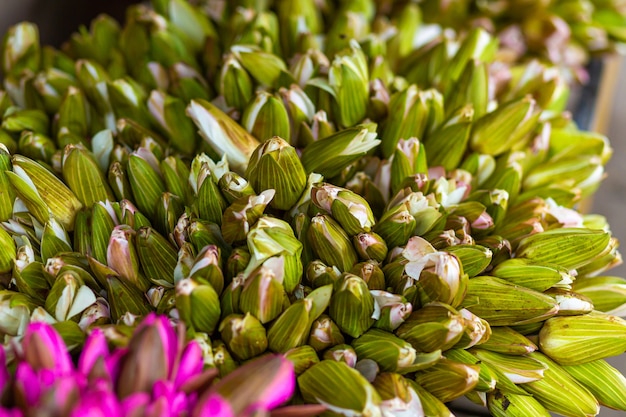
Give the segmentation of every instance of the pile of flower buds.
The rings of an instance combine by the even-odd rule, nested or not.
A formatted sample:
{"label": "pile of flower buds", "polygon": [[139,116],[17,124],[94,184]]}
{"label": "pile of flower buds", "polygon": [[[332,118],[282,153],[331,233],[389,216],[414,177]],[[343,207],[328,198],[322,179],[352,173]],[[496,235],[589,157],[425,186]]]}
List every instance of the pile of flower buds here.
{"label": "pile of flower buds", "polygon": [[[0,95],[0,329],[6,352],[5,393],[0,404],[28,416],[53,407],[52,415],[73,416],[92,406],[117,415],[450,416],[447,403],[464,396],[497,416],[597,415],[600,405],[626,410],[626,378],[604,360],[626,349],[626,280],[601,274],[622,261],[604,217],[576,212],[579,203],[597,189],[612,151],[605,136],[579,130],[564,110],[570,89],[561,72],[547,61],[503,62],[499,40],[480,27],[456,33],[421,24],[419,6],[412,2],[303,0],[208,2],[199,7],[182,0],[154,0],[151,5],[130,6],[123,26],[103,15],[73,35],[61,50],[40,46],[36,27],[24,22],[6,34],[1,53],[4,90]],[[272,410],[290,397],[287,408]],[[74,366],[65,349],[79,358]]]}

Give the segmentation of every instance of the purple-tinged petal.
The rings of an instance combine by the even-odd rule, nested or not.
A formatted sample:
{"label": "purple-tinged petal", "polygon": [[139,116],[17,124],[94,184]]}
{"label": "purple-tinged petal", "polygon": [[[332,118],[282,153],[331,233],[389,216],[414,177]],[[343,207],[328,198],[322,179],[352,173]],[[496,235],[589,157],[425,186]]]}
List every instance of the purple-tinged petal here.
{"label": "purple-tinged petal", "polygon": [[38,376],[29,363],[23,362],[17,365],[15,377],[15,386],[18,396],[22,398],[26,405],[33,406],[38,402],[42,392],[42,388]]}
{"label": "purple-tinged petal", "polygon": [[[64,377],[57,377],[48,390],[42,393],[36,409],[43,415],[67,415],[74,407],[80,398],[80,391],[76,380],[72,374]],[[45,370],[40,373],[47,372]]]}
{"label": "purple-tinged petal", "polygon": [[193,417],[201,417],[205,416],[218,417],[236,417],[231,406],[228,401],[222,398],[219,394],[215,393],[208,396],[205,401],[203,401],[201,405],[196,407],[194,410]]}
{"label": "purple-tinged petal", "polygon": [[280,355],[266,355],[249,362],[216,383],[199,403],[200,407],[204,407],[208,399],[214,398],[216,394],[227,401],[236,415],[245,415],[254,410],[270,410],[287,401],[292,395],[295,389],[295,375],[292,363]]}
{"label": "purple-tinged petal", "polygon": [[189,407],[189,403],[185,394],[177,389],[171,381],[159,381],[154,385],[153,392],[153,399],[161,401],[164,400],[171,415],[178,415],[184,411],[188,411]]}
{"label": "purple-tinged petal", "polygon": [[2,407],[0,407],[0,417],[23,417],[23,414],[21,410],[17,409],[6,409]]}
{"label": "purple-tinged petal", "polygon": [[124,417],[127,415],[123,411],[121,406],[116,396],[111,392],[107,390],[103,391],[99,390],[95,390],[82,397],[80,402],[72,411],[69,417]]}
{"label": "purple-tinged petal", "polygon": [[122,413],[125,416],[144,415],[146,409],[150,403],[151,398],[149,394],[142,392],[132,394],[124,399],[121,403],[121,407]]}
{"label": "purple-tinged petal", "polygon": [[29,325],[24,336],[22,344],[23,348],[24,358],[35,370],[46,369],[55,370],[58,375],[69,375],[73,370],[73,365],[66,346],[62,339],[53,327],[46,323],[40,322],[34,322]]}
{"label": "purple-tinged petal", "polygon": [[82,351],[78,361],[78,372],[85,376],[89,376],[96,363],[100,362],[102,367],[109,355],[109,352],[106,339],[103,332],[99,329],[94,329],[86,340]]}
{"label": "purple-tinged petal", "polygon": [[175,386],[179,387],[191,378],[201,373],[203,368],[203,361],[202,350],[198,343],[194,341],[190,341],[187,345],[182,355],[177,369],[175,375]]}
{"label": "purple-tinged petal", "polygon": [[107,369],[113,381],[117,381],[119,375],[120,369],[120,363],[127,354],[129,349],[123,348],[121,349],[115,349],[105,360],[106,369]]}
{"label": "purple-tinged petal", "polygon": [[10,377],[6,363],[6,355],[3,347],[0,347],[0,396],[1,398],[5,388],[10,381]]}

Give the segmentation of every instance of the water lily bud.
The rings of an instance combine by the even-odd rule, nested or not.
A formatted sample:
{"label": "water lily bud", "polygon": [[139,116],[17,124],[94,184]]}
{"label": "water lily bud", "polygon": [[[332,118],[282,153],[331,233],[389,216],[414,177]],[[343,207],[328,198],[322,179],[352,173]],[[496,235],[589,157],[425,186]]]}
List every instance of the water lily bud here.
{"label": "water lily bud", "polygon": [[464,394],[472,390],[478,383],[480,366],[463,364],[444,359],[433,366],[426,369],[416,375],[416,382],[422,386],[436,397],[443,402],[447,402]]}
{"label": "water lily bud", "polygon": [[382,401],[381,406],[383,413],[387,412],[394,413],[407,413],[407,415],[432,415],[430,414],[424,414],[422,403],[418,394],[412,387],[410,383],[398,373],[385,373],[378,374],[372,383],[381,397]]}
{"label": "water lily bud", "polygon": [[285,138],[289,141],[291,137],[289,116],[285,107],[280,98],[265,91],[260,91],[256,93],[254,100],[250,101],[245,108],[243,113],[241,122],[248,132],[261,141],[267,140],[275,136]]}
{"label": "water lily bud", "polygon": [[270,266],[261,266],[246,279],[239,301],[239,309],[245,313],[250,313],[260,320],[262,323],[266,323],[278,317],[283,310],[283,302],[285,298],[285,290],[280,279],[280,276],[276,276],[276,272]]}
{"label": "water lily bud", "polygon": [[375,223],[374,216],[366,200],[357,194],[349,190],[326,183],[313,185],[311,192],[311,200],[316,206],[330,214],[337,220],[344,230],[350,237],[362,232],[369,232]]}
{"label": "water lily bud", "polygon": [[221,259],[220,250],[214,245],[207,245],[197,255],[188,273],[190,278],[192,278],[204,284],[206,283],[210,284],[218,295],[221,294],[224,287],[224,279],[222,271],[220,267]]}
{"label": "water lily bud", "polygon": [[336,290],[331,300],[329,312],[330,316],[336,323],[343,332],[353,337],[357,337],[364,333],[375,321],[372,317],[374,313],[374,300],[367,287],[367,284],[360,278],[349,273],[345,273],[340,280],[335,283]]}
{"label": "water lily bud", "polygon": [[220,314],[220,305],[218,295],[211,285],[207,284],[201,284],[192,279],[188,278],[178,282],[176,286],[176,307],[180,315],[181,319],[187,323],[192,330],[199,332],[204,332],[211,335],[219,322]]}
{"label": "water lily bud", "polygon": [[354,368],[357,362],[357,358],[355,350],[350,345],[344,344],[340,344],[342,345],[337,345],[330,348],[325,351],[323,357],[324,360],[328,360],[345,363],[347,365],[352,368]]}
{"label": "water lily bud", "polygon": [[[379,407],[381,399],[372,385],[357,371],[351,368],[344,363],[328,360],[324,360],[309,369],[298,377],[298,384],[306,403],[322,403],[330,410],[337,413],[366,414],[373,416],[382,416]],[[353,387],[348,391],[344,392],[341,388],[347,386]]]}
{"label": "water lily bud", "polygon": [[96,301],[96,297],[92,290],[84,284],[83,280],[76,274],[69,271],[58,276],[46,299],[45,306],[46,310],[52,314],[59,321],[71,319],[81,313]]}
{"label": "water lily bud", "polygon": [[170,288],[174,286],[174,272],[178,258],[177,253],[167,239],[150,227],[142,227],[137,232],[135,236],[135,244],[139,262],[147,278],[154,284]]}
{"label": "water lily bud", "polygon": [[336,346],[344,343],[344,338],[339,328],[331,318],[325,315],[323,315],[312,323],[310,334],[309,333],[308,345],[312,346],[318,353],[330,347]]}
{"label": "water lily bud", "polygon": [[445,351],[453,346],[463,337],[465,330],[465,322],[462,315],[450,306],[442,303],[433,302],[412,313],[409,317],[396,331],[396,335],[412,344],[417,349],[424,352],[433,352],[437,350]]}
{"label": "water lily bud", "polygon": [[234,55],[229,54],[224,61],[220,75],[219,90],[224,97],[228,106],[238,109],[243,109],[245,105],[252,99],[253,89],[252,80],[246,71]]}
{"label": "water lily bud", "polygon": [[353,237],[353,243],[358,255],[362,259],[375,261],[380,263],[384,261],[387,255],[388,248],[384,239],[379,235],[373,232],[367,233],[359,233]]}
{"label": "water lily bud", "polygon": [[336,266],[342,271],[349,271],[357,261],[357,256],[345,231],[330,217],[326,215],[317,215],[311,219],[311,223],[308,234],[314,253],[325,263],[332,266]]}
{"label": "water lily bud", "polygon": [[294,371],[297,377],[303,373],[312,366],[320,362],[317,352],[309,345],[304,345],[299,347],[291,349],[284,353],[285,358],[292,362],[294,366]]}
{"label": "water lily bud", "polygon": [[236,200],[224,211],[221,229],[225,241],[231,244],[235,242],[240,242],[245,240],[250,229],[262,215],[267,205],[271,203],[276,191],[272,189],[261,192],[260,195],[243,196]]}
{"label": "water lily bud", "polygon": [[306,174],[294,148],[281,138],[275,136],[262,144],[253,152],[245,175],[254,189],[258,191],[262,191],[273,188],[277,193],[271,203],[272,207],[283,210],[288,210],[298,201],[306,185]]}
{"label": "water lily bud", "polygon": [[222,338],[237,360],[246,360],[259,355],[267,349],[268,341],[265,329],[261,323],[253,316],[248,313],[244,315],[229,315],[220,323],[219,330]]}
{"label": "water lily bud", "polygon": [[411,315],[413,307],[411,303],[407,302],[404,297],[387,292],[378,290],[371,290],[370,292],[374,299],[375,304],[374,317],[376,320],[374,327],[389,331],[394,331]]}

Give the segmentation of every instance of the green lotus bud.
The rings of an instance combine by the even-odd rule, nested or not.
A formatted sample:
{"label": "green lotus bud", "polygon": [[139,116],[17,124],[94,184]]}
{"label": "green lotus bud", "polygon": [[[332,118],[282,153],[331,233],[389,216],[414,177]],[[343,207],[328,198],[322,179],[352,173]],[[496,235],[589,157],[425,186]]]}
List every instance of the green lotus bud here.
{"label": "green lotus bud", "polygon": [[251,255],[250,261],[243,274],[247,276],[258,267],[271,259],[275,273],[282,283],[287,293],[292,293],[300,282],[303,268],[300,258],[302,251],[302,245],[295,237],[289,224],[281,220],[265,216],[260,218],[247,235],[248,248]]}
{"label": "green lotus bud", "polygon": [[46,299],[45,308],[49,313],[53,314],[56,320],[61,321],[72,319],[83,312],[89,306],[96,302],[96,298],[92,290],[86,286],[80,277],[76,274],[69,271],[58,276]]}
{"label": "green lotus bud", "polygon": [[114,161],[109,168],[107,177],[109,185],[114,193],[117,200],[125,199],[134,200],[130,183],[125,169],[121,163],[117,161]]}
{"label": "green lotus bud", "polygon": [[344,338],[339,328],[331,318],[325,315],[322,315],[312,323],[311,329],[307,343],[318,352],[320,352],[326,349],[337,345],[344,344]]}
{"label": "green lotus bud", "polygon": [[127,225],[115,226],[111,233],[107,250],[107,265],[121,276],[124,281],[135,286],[142,291],[146,291],[149,287],[150,283],[139,273],[139,260],[137,255],[136,246],[134,242],[135,231]]}
{"label": "green lotus bud", "polygon": [[488,394],[487,401],[489,412],[498,417],[503,417],[507,416],[518,417],[533,415],[539,417],[549,417],[550,413],[535,399],[531,396],[514,394],[512,393],[503,393],[497,390],[496,392]]}
{"label": "green lotus bud", "polygon": [[227,349],[225,345],[221,340],[216,340],[213,344],[212,354],[215,367],[218,369],[220,377],[224,377],[233,371],[238,367],[238,364],[233,358]]}
{"label": "green lotus bud", "polygon": [[497,278],[481,276],[469,280],[464,304],[468,310],[489,322],[491,326],[508,326],[541,322],[558,313],[558,304],[553,298],[538,292],[522,287],[512,285],[503,280]]}
{"label": "green lotus bud", "polygon": [[397,373],[380,373],[372,383],[382,399],[381,406],[382,413],[406,413],[412,415],[425,415],[419,396],[409,383],[409,381]]}
{"label": "green lotus bud", "polygon": [[298,300],[286,309],[276,320],[272,325],[268,333],[269,349],[275,352],[284,352],[304,344],[309,336],[310,331],[314,321],[326,310],[331,299],[332,285],[326,285],[315,290],[302,300]]}
{"label": "green lotus bud", "polygon": [[591,300],[587,297],[581,294],[561,288],[550,288],[543,293],[549,295],[556,300],[559,306],[559,310],[558,315],[561,316],[586,314],[594,310],[594,306]]}
{"label": "green lotus bud", "polygon": [[349,190],[326,183],[313,185],[311,192],[311,200],[315,205],[333,216],[350,237],[362,232],[369,232],[375,223],[374,216],[366,200],[357,194]]}
{"label": "green lotus bud", "polygon": [[39,160],[49,163],[51,160],[53,155],[56,151],[56,144],[51,139],[44,135],[25,130],[21,132],[18,143],[18,149],[19,153],[32,159]]}
{"label": "green lotus bud", "polygon": [[626,338],[623,331],[626,321],[617,317],[601,313],[593,313],[582,316],[556,317],[546,321],[539,335],[539,344],[543,352],[559,363],[565,365],[576,365],[620,354],[625,351]]}
{"label": "green lotus bud", "polygon": [[547,368],[545,364],[526,355],[510,355],[487,351],[480,349],[474,349],[470,352],[480,360],[499,372],[512,382],[516,384],[524,384],[542,379]]}
{"label": "green lotus bud", "polygon": [[280,74],[287,71],[285,63],[279,56],[261,50],[255,47],[248,45],[236,45],[231,47],[231,51],[241,64],[261,86],[276,87]]}
{"label": "green lotus bud", "polygon": [[291,208],[299,199],[306,185],[306,175],[294,148],[281,138],[275,136],[262,144],[253,152],[246,173],[252,187],[258,191],[276,189],[276,195],[271,204],[272,207],[283,210]]}
{"label": "green lotus bud", "polygon": [[593,394],[600,404],[618,410],[626,410],[626,377],[617,369],[613,367],[607,362],[603,360],[597,360],[588,363],[577,365],[563,366],[563,369]]}
{"label": "green lotus bud", "polygon": [[428,162],[430,166],[441,166],[449,171],[457,168],[462,161],[470,136],[472,121],[474,114],[474,108],[465,108],[458,122],[449,124],[442,126],[431,135],[428,138],[424,143],[425,152],[428,156]]}
{"label": "green lotus bud", "polygon": [[221,234],[219,225],[199,219],[197,219],[189,223],[186,232],[188,236],[188,240],[193,246],[196,252],[200,251],[208,245],[216,245],[225,256],[228,256],[230,251],[230,247],[224,240]]}
{"label": "green lotus bud", "polygon": [[224,97],[227,105],[241,111],[251,99],[253,94],[253,86],[252,81],[249,75],[233,54],[228,54],[224,60],[220,75],[219,86],[219,91]]}
{"label": "green lotus bud", "polygon": [[188,180],[190,176],[190,170],[180,157],[168,156],[163,159],[160,164],[160,170],[163,176],[167,191],[180,198],[184,203],[189,205],[192,201],[193,190]]}
{"label": "green lotus bud", "polygon": [[116,119],[130,119],[142,126],[150,126],[149,118],[147,109],[144,105],[147,99],[146,94],[142,87],[135,81],[128,77],[124,77],[113,81],[106,82],[106,90]]}
{"label": "green lotus bud", "polygon": [[447,359],[442,359],[436,364],[418,373],[415,378],[416,382],[444,403],[459,397],[469,392],[475,388],[479,381],[479,375],[480,367],[476,365],[470,365],[458,363]]}
{"label": "green lotus bud", "polygon": [[389,331],[393,331],[399,327],[410,315],[412,311],[412,307],[411,303],[408,303],[404,297],[392,294],[384,291],[376,290],[371,290],[370,293],[374,297],[375,305],[374,317],[376,320],[374,327]]}
{"label": "green lotus bud", "polygon": [[418,354],[414,348],[407,342],[399,338],[388,332],[377,329],[370,329],[352,343],[357,355],[361,359],[371,359],[377,362],[383,372],[389,372],[408,373],[428,368],[436,363],[441,357],[441,351],[436,351],[429,353],[422,353]]}
{"label": "green lotus bud", "polygon": [[374,232],[380,235],[385,241],[388,248],[393,248],[404,245],[413,234],[417,224],[415,219],[404,205],[400,205],[385,212],[374,228]]}
{"label": "green lotus bud", "polygon": [[290,139],[290,123],[287,111],[280,98],[265,91],[260,91],[256,93],[254,100],[248,103],[243,112],[241,123],[250,134],[262,141],[265,141],[275,136]]}
{"label": "green lotus bud", "polygon": [[369,95],[369,91],[368,84],[369,76],[366,58],[356,40],[351,40],[349,46],[350,50],[342,54],[336,55],[330,68],[328,82],[335,98],[339,114],[337,120],[339,124],[345,127],[351,127],[363,120],[366,114]]}
{"label": "green lotus bud", "polygon": [[626,286],[623,278],[607,276],[597,276],[599,277],[577,278],[572,286],[572,290],[579,294],[586,296],[591,300],[596,310],[617,316],[625,316],[624,312],[626,307]]}
{"label": "green lotus bud", "polygon": [[206,283],[210,284],[218,295],[220,295],[224,287],[224,279],[222,271],[220,267],[220,250],[214,245],[207,245],[199,252],[194,262],[189,271],[189,276],[200,283],[204,284]]}
{"label": "green lotus bud", "polygon": [[473,125],[470,141],[470,146],[474,151],[496,156],[501,154],[509,150],[514,146],[519,147],[524,139],[536,126],[540,112],[535,110],[535,101],[529,97],[525,97],[500,106],[492,112],[485,115],[476,121]]}
{"label": "green lotus bud", "polygon": [[0,228],[0,274],[5,274],[10,272],[13,266],[13,262],[17,255],[17,250],[14,242],[11,237],[4,229]]}
{"label": "green lotus bud", "polygon": [[[599,411],[598,403],[594,396],[585,388],[581,385],[557,364],[544,355],[538,352],[533,352],[527,356],[542,363],[546,368],[542,379],[532,382],[524,384],[523,388],[548,410],[564,415],[597,415]],[[566,396],[562,395],[565,391],[569,394]]]}
{"label": "green lotus bud", "polygon": [[247,248],[234,248],[227,260],[224,271],[227,279],[231,279],[235,277],[240,273],[245,270],[250,260],[250,254]]}
{"label": "green lotus bud", "polygon": [[479,245],[457,245],[446,248],[446,252],[450,253],[457,257],[460,263],[463,267],[463,271],[470,277],[474,277],[484,271],[489,265],[492,259],[492,251],[486,247]]}
{"label": "green lotus bud", "polygon": [[111,310],[111,319],[115,322],[121,319],[125,314],[129,313],[136,316],[143,316],[148,314],[152,309],[144,295],[139,289],[114,275],[109,275],[105,281],[107,285],[107,293],[117,295],[109,300]]}
{"label": "green lotus bud", "polygon": [[353,243],[358,255],[362,259],[375,261],[380,263],[384,261],[387,255],[388,249],[384,239],[376,233],[371,232],[369,233],[359,233],[353,237]]}
{"label": "green lotus bud", "polygon": [[438,350],[444,351],[452,347],[462,338],[465,333],[465,320],[461,314],[451,307],[442,303],[433,302],[427,305],[418,310],[413,312],[404,323],[399,326],[396,332],[397,336],[407,341],[420,351],[427,352],[432,352]]}
{"label": "green lotus bud", "polygon": [[67,145],[64,150],[62,164],[63,162],[63,175],[70,189],[75,193],[77,197],[86,207],[90,207],[95,203],[99,201],[114,200],[113,194],[102,171],[100,169],[97,162],[91,153],[79,145]]}
{"label": "green lotus bud", "polygon": [[236,314],[227,316],[220,324],[219,329],[222,339],[237,360],[246,360],[259,355],[267,349],[268,343],[265,329],[261,323],[253,316],[248,313],[244,315]]}
{"label": "green lotus bud", "polygon": [[508,327],[492,327],[489,339],[480,344],[480,348],[486,350],[498,353],[513,355],[523,355],[536,351],[537,347],[532,341],[516,331]]}
{"label": "green lotus bud", "polygon": [[378,264],[374,261],[368,261],[355,264],[349,272],[353,274],[358,276],[364,280],[368,286],[369,290],[382,290],[386,288],[385,283],[385,279],[384,274],[382,270]]}
{"label": "green lotus bud", "polygon": [[303,1],[287,0],[276,5],[280,28],[280,43],[286,57],[291,57],[297,53],[306,51],[302,47],[303,40],[308,34],[315,35],[322,31],[323,25],[321,11],[314,1],[309,0]]}
{"label": "green lotus bud", "polygon": [[61,224],[52,217],[44,226],[40,244],[41,259],[45,263],[50,258],[58,253],[67,252],[71,252],[72,250],[69,237]]}
{"label": "green lotus bud", "polygon": [[135,245],[139,262],[145,275],[153,284],[162,286],[166,288],[172,288],[174,285],[174,272],[177,262],[177,253],[168,240],[153,229],[149,227],[142,227],[137,232],[135,236]]}
{"label": "green lotus bud", "polygon": [[122,200],[119,204],[120,211],[120,215],[117,216],[120,218],[120,223],[125,224],[129,226],[136,231],[140,228],[146,226],[151,226],[150,222],[130,201],[126,200]]}
{"label": "green lotus bud", "polygon": [[242,175],[246,170],[250,157],[259,144],[257,140],[214,105],[204,100],[192,100],[186,111],[188,116],[192,119],[198,128],[200,134],[216,153],[223,155],[227,155],[228,160],[234,171]]}
{"label": "green lotus bud", "polygon": [[[536,262],[549,262],[557,264],[568,269],[574,269],[584,265],[603,253],[610,241],[610,234],[600,230],[591,230],[579,228],[562,228],[549,230],[531,236],[521,241],[517,251],[517,257],[530,259]],[[558,250],[554,249],[558,246]]]}
{"label": "green lotus bud", "polygon": [[152,153],[147,152],[139,153],[139,151],[130,155],[128,163],[128,177],[132,192],[135,197],[135,201],[139,209],[150,217],[153,217],[156,213],[156,209],[157,203],[162,193],[166,191],[165,186],[158,170],[158,162]]}
{"label": "green lotus bud", "polygon": [[374,299],[370,293],[365,282],[360,278],[352,274],[344,273],[342,277],[335,284],[335,292],[330,304],[329,313],[331,317],[343,332],[353,337],[358,337],[371,327],[375,320],[372,317],[374,313],[375,307]]}
{"label": "green lotus bud", "polygon": [[16,154],[12,159],[13,172],[7,172],[8,178],[17,194],[35,217],[43,224],[48,220],[48,209],[67,231],[73,231],[75,213],[81,209],[82,205],[75,195],[52,173],[42,166],[27,158]]}
{"label": "green lotus bud", "polygon": [[147,104],[150,114],[157,123],[162,131],[165,132],[170,139],[170,143],[178,150],[186,154],[192,154],[195,150],[198,142],[193,123],[185,114],[185,105],[183,101],[177,98],[168,95],[155,89],[150,95]]}
{"label": "green lotus bud", "polygon": [[337,175],[347,166],[356,161],[365,155],[379,144],[380,140],[376,139],[376,124],[369,123],[347,128],[325,138],[312,143],[306,147],[301,156],[301,161],[307,173],[315,172],[320,174],[327,178],[331,178]]}
{"label": "green lotus bud", "polygon": [[269,265],[260,267],[251,274],[246,280],[239,301],[239,309],[245,313],[250,313],[259,319],[262,323],[266,323],[274,319],[280,315],[283,310],[283,303],[286,296],[284,287],[280,278],[271,266]]}
{"label": "green lotus bud", "polygon": [[[359,372],[351,368],[344,363],[328,360],[324,360],[314,365],[298,377],[297,382],[306,403],[320,403],[325,405],[328,410],[340,414],[350,414],[378,416],[382,416],[379,407],[381,400],[375,389]],[[346,391],[345,387],[352,387]]]}
{"label": "green lotus bud", "polygon": [[39,70],[41,57],[40,52],[39,35],[37,26],[31,23],[24,22],[11,27],[5,36],[2,51],[2,68],[5,76],[10,75],[19,78],[20,74],[25,70],[29,70],[35,73]]}
{"label": "green lotus bud", "polygon": [[[493,391],[496,387],[497,381],[494,371],[493,373],[488,366],[482,364],[480,360],[475,355],[464,349],[451,349],[445,352],[445,358],[460,363],[470,365],[479,365],[479,381],[475,388],[474,393],[484,398],[483,394],[481,393]],[[484,405],[484,401],[482,398],[480,402]]]}
{"label": "green lotus bud", "polygon": [[391,158],[391,190],[392,194],[396,194],[400,189],[403,183],[406,178],[419,173],[426,173],[427,169],[426,164],[426,154],[423,146],[416,137],[405,139],[400,139],[397,146]]}
{"label": "green lotus bud", "polygon": [[223,318],[231,314],[241,313],[239,306],[241,293],[245,284],[245,280],[242,275],[238,275],[233,277],[229,285],[226,287],[221,295],[220,302],[222,313]]}
{"label": "green lotus bud", "polygon": [[357,362],[357,358],[355,350],[349,345],[345,344],[341,344],[332,347],[326,350],[323,355],[323,360],[328,360],[345,363],[347,365],[351,368],[355,368]]}
{"label": "green lotus bud", "polygon": [[220,315],[220,306],[218,294],[210,284],[201,284],[195,280],[188,278],[180,281],[176,284],[176,307],[182,320],[184,320],[193,331],[212,334],[219,321]]}
{"label": "green lotus bud", "polygon": [[311,219],[311,224],[308,233],[308,237],[311,243],[313,251],[325,264],[332,266],[336,266],[342,271],[349,271],[357,261],[357,256],[345,231],[330,217],[326,215],[317,215]]}
{"label": "green lotus bud", "polygon": [[255,191],[247,180],[238,174],[231,172],[227,172],[218,180],[218,187],[228,203],[232,204],[236,200],[242,197],[255,195]]}
{"label": "green lotus bud", "polygon": [[221,229],[225,241],[231,244],[235,242],[240,242],[245,240],[250,229],[262,215],[268,204],[270,204],[275,194],[273,188],[260,193],[260,195],[243,196],[236,200],[224,211]]}
{"label": "green lotus bud", "polygon": [[300,375],[314,365],[320,362],[317,353],[310,345],[304,345],[299,347],[291,349],[284,354],[286,359],[292,362],[296,376]]}
{"label": "green lotus bud", "polygon": [[[312,141],[312,132],[309,132],[309,124],[313,121],[314,124],[316,107],[307,93],[298,85],[293,84],[288,88],[283,88],[279,89],[279,93],[282,99],[284,107],[287,111],[289,124],[289,135],[284,137],[289,139],[289,143],[297,147],[307,147]],[[322,120],[322,128],[328,130],[327,119],[325,124]]]}

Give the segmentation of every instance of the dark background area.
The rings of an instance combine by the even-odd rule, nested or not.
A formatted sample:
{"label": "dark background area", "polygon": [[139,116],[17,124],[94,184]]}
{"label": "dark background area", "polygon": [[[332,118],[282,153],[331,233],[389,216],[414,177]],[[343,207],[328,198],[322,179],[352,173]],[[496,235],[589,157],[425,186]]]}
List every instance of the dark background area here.
{"label": "dark background area", "polygon": [[4,34],[11,25],[21,21],[28,21],[39,25],[41,44],[59,46],[82,24],[88,24],[95,17],[101,13],[106,13],[114,17],[119,21],[123,21],[125,8],[132,3],[137,3],[137,0],[0,0],[0,33]]}

